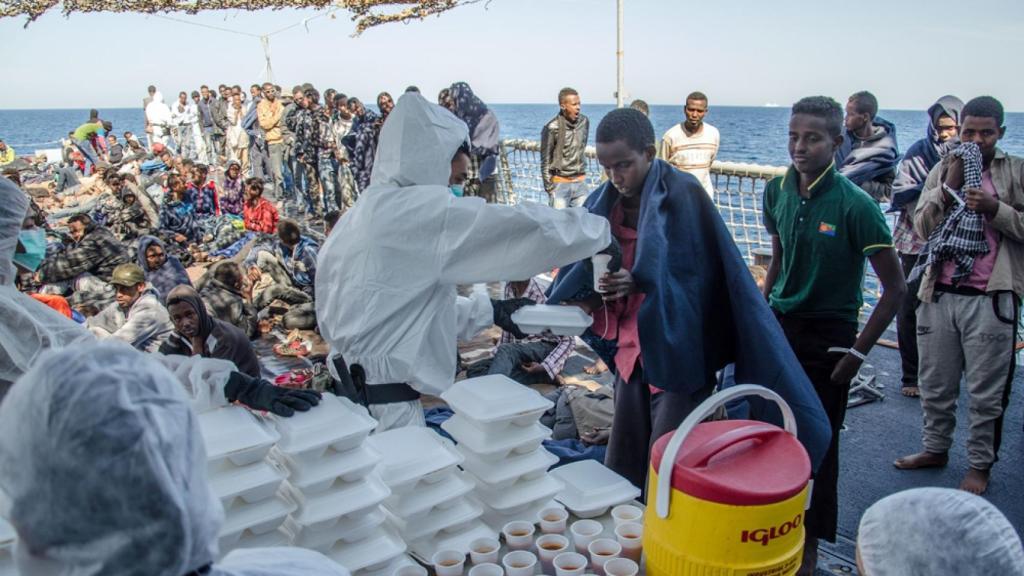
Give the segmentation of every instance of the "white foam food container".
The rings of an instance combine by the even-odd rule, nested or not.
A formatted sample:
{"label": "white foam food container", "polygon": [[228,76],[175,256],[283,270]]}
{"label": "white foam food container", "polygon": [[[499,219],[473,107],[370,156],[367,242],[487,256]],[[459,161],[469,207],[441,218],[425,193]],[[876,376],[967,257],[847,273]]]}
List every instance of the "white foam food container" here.
{"label": "white foam food container", "polygon": [[452,468],[438,481],[431,484],[425,484],[410,492],[391,496],[384,501],[384,507],[393,515],[408,521],[420,519],[435,511],[451,507],[457,503],[460,498],[472,492],[475,486],[474,482],[456,468]]}
{"label": "white foam food container", "polygon": [[344,452],[360,445],[378,424],[362,409],[347,399],[330,394],[324,394],[319,405],[306,412],[298,412],[290,417],[275,417],[275,424],[281,436],[276,448],[302,464],[310,464],[319,459],[329,447],[338,452]]}
{"label": "white foam food container", "polygon": [[214,492],[220,499],[226,511],[238,505],[256,503],[273,497],[288,474],[284,468],[268,459],[264,459],[245,466],[235,466],[226,460],[220,462],[209,474],[209,482]]}
{"label": "white foam food container", "polygon": [[363,480],[353,483],[334,484],[329,491],[308,496],[291,487],[290,495],[298,502],[297,510],[291,518],[299,525],[314,532],[326,530],[335,526],[344,518],[355,518],[369,513],[390,495],[390,491],[376,474],[371,474]]}
{"label": "white foam food container", "polygon": [[376,570],[384,568],[394,559],[406,551],[406,544],[394,530],[385,523],[366,538],[356,543],[338,542],[326,555],[343,566],[351,572],[362,570]]}
{"label": "white foam food container", "polygon": [[220,550],[221,557],[236,549],[255,548],[283,547],[290,546],[290,539],[287,533],[285,533],[282,526],[277,529],[260,535],[255,535],[249,532],[245,532],[235,543]]}
{"label": "white foam food container", "polygon": [[204,442],[211,473],[226,460],[237,466],[245,466],[263,459],[280,437],[273,427],[241,406],[228,406],[202,413],[197,416]]}
{"label": "white foam food container", "polygon": [[481,505],[466,498],[460,498],[454,501],[453,505],[442,509],[434,509],[431,513],[424,517],[412,520],[407,520],[390,515],[389,520],[407,542],[428,538],[432,538],[441,531],[461,526],[472,520],[479,518],[483,512]]}
{"label": "white foam food container", "polygon": [[525,454],[515,454],[499,462],[490,462],[482,459],[472,452],[460,445],[456,447],[464,456],[463,468],[474,475],[482,484],[482,489],[505,489],[510,488],[518,482],[522,482],[538,478],[542,475],[554,464],[558,462],[558,457],[552,454],[542,447]]}
{"label": "white foam food container", "polygon": [[470,543],[479,538],[497,538],[498,533],[480,520],[474,520],[463,526],[458,527],[458,531],[442,531],[433,538],[423,539],[409,543],[410,554],[419,561],[430,566],[434,553],[443,550],[456,550],[468,555],[470,548]]}
{"label": "white foam food container", "polygon": [[364,540],[375,533],[384,522],[386,517],[385,513],[379,506],[363,515],[343,518],[335,525],[327,529],[317,531],[306,528],[297,523],[291,518],[286,520],[282,529],[289,535],[291,544],[298,547],[312,549],[326,554],[339,542],[355,543]]}
{"label": "white foam food container", "polygon": [[373,570],[365,569],[356,572],[353,576],[392,576],[401,568],[408,566],[418,566],[418,564],[406,554],[401,554],[387,563],[384,567]]}
{"label": "white foam food container", "polygon": [[317,494],[328,490],[336,481],[349,482],[356,482],[365,478],[381,462],[381,454],[365,443],[360,446],[344,452],[337,452],[331,447],[316,461],[303,464],[275,448],[271,452],[271,456],[285,465],[291,473],[289,477],[291,484],[306,494]]}
{"label": "white foam food container", "polygon": [[422,427],[404,427],[391,430],[372,436],[368,441],[383,457],[378,470],[393,493],[402,494],[413,490],[421,481],[427,484],[436,483],[444,479],[448,471],[462,462],[463,456],[445,439],[428,428]]}
{"label": "white foam food container", "polygon": [[538,478],[519,483],[504,489],[489,489],[478,481],[476,495],[489,508],[502,514],[511,514],[524,510],[531,504],[539,500],[549,500],[557,494],[564,488],[564,484],[550,475],[545,474]]}
{"label": "white foam food container", "polygon": [[544,440],[551,437],[552,431],[538,422],[528,427],[513,426],[508,428],[505,434],[495,435],[489,435],[484,433],[467,419],[459,414],[456,414],[441,424],[443,430],[449,433],[464,448],[474,453],[482,460],[489,462],[499,462],[516,454],[526,454],[538,449]]}
{"label": "white foam food container", "polygon": [[454,412],[470,420],[479,427],[484,428],[488,425],[501,425],[510,423],[520,426],[528,426],[538,421],[545,411],[552,407],[553,403],[531,388],[523,385],[504,375],[489,375],[460,381],[440,395],[447,402]]}
{"label": "white foam food container", "polygon": [[275,530],[283,524],[288,515],[297,509],[297,503],[282,488],[275,497],[258,503],[238,506],[225,513],[225,520],[220,533],[220,544],[223,549],[232,547],[245,536],[259,536]]}
{"label": "white foam food container", "polygon": [[546,332],[562,336],[574,336],[581,335],[593,322],[593,318],[576,306],[548,305],[534,305],[522,307],[511,315],[511,319],[525,334],[540,334]]}
{"label": "white foam food container", "polygon": [[565,508],[561,504],[549,498],[550,499],[542,499],[532,502],[525,506],[517,509],[510,513],[501,513],[490,508],[483,504],[484,512],[481,518],[487,525],[497,532],[500,532],[507,523],[514,521],[526,521],[538,523],[538,517],[540,512],[547,508]]}
{"label": "white foam food container", "polygon": [[582,518],[599,516],[610,507],[632,501],[640,497],[641,491],[620,475],[594,460],[583,460],[554,469],[550,474],[564,483],[565,487],[554,497],[578,517]]}

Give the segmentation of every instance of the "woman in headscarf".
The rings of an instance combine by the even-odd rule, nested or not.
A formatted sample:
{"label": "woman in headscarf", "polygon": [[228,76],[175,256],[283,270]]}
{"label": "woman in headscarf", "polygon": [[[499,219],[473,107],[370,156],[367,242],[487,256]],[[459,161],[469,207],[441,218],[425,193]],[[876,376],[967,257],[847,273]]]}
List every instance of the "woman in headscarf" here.
{"label": "woman in headscarf", "polygon": [[495,114],[474,93],[468,84],[464,82],[453,83],[448,90],[447,98],[455,115],[466,123],[469,129],[471,144],[471,161],[469,179],[465,188],[465,195],[483,197],[488,202],[496,202],[496,172],[500,141],[499,136],[499,123]]}
{"label": "woman in headscarf", "polygon": [[234,326],[209,315],[204,302],[191,286],[182,285],[171,290],[167,300],[167,309],[175,329],[169,339],[161,345],[159,352],[166,355],[198,356],[227,360],[234,363],[239,371],[255,378],[259,378],[261,373],[259,363],[254,350],[246,334]]}
{"label": "woman in headscarf", "polygon": [[224,524],[224,510],[208,480],[206,452],[198,417],[176,376],[161,363],[158,355],[142,354],[121,343],[86,344],[45,354],[16,384],[0,406],[0,486],[5,494],[5,515],[19,536],[13,555],[21,575],[136,576],[349,576],[348,571],[319,553],[299,548],[248,549],[229,552],[219,563],[218,535]]}
{"label": "woman in headscarf", "polygon": [[349,103],[355,119],[350,133],[342,140],[348,150],[350,166],[357,188],[360,193],[369,186],[374,162],[375,154],[381,126],[377,114],[368,109],[356,98],[352,98]]}
{"label": "woman in headscarf", "polygon": [[222,189],[219,196],[219,204],[223,213],[241,217],[243,210],[245,198],[244,181],[241,169],[241,163],[236,160],[230,160],[225,171]]}
{"label": "woman in headscarf", "polygon": [[160,302],[166,305],[167,296],[173,288],[179,285],[192,285],[186,270],[177,257],[167,254],[165,244],[158,238],[151,236],[144,236],[139,239],[137,259],[139,265],[145,273],[146,280],[157,291]]}

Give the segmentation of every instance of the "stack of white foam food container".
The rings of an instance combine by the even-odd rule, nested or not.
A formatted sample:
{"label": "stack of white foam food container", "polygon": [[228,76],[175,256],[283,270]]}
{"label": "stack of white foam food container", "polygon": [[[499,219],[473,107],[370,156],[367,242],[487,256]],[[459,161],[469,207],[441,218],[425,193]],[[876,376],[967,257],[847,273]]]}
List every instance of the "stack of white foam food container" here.
{"label": "stack of white foam food container", "polygon": [[13,559],[13,548],[16,538],[16,533],[11,525],[2,518],[0,518],[0,576],[14,576],[17,574]]}
{"label": "stack of white foam food container", "polygon": [[287,536],[279,530],[288,515],[298,506],[284,488],[287,471],[267,457],[279,436],[270,423],[240,406],[227,406],[199,414],[198,418],[208,457],[208,478],[213,490],[224,506],[225,520],[220,533],[220,550],[223,555],[235,548],[287,545]]}
{"label": "stack of white foam food container", "polygon": [[459,381],[441,396],[456,414],[441,425],[458,443],[457,448],[464,458],[463,467],[476,485],[475,496],[484,509],[484,521],[497,532],[508,522],[518,520],[535,521],[541,509],[553,505],[551,500],[564,486],[546,471],[559,460],[542,447],[542,442],[551,436],[551,430],[539,423],[540,416],[554,405],[534,390],[500,374]]}
{"label": "stack of white foam food container", "polygon": [[412,556],[427,564],[431,563],[433,555],[440,550],[458,550],[468,554],[471,541],[484,537],[493,538],[497,534],[480,521],[483,508],[468,497],[474,486],[458,468],[463,458],[449,441],[430,429],[421,427],[407,427],[387,431],[373,436],[368,442],[384,456],[379,471],[393,494],[383,503],[389,518],[389,524],[395,527],[407,543]]}
{"label": "stack of white foam food container", "polygon": [[293,546],[312,549],[324,553],[354,573],[379,570],[404,553],[405,545],[395,532],[384,525],[385,516],[379,504],[391,494],[375,469],[382,457],[365,440],[378,423],[361,407],[342,397],[325,394],[319,405],[307,412],[275,420],[281,439],[270,455],[290,472],[288,493],[299,505],[286,521],[284,528]]}

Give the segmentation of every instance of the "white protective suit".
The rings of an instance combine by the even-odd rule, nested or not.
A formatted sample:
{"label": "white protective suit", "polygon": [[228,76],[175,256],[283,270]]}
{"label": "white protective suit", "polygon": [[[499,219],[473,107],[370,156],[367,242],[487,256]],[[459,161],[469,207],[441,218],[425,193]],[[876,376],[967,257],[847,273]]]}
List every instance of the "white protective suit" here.
{"label": "white protective suit", "polygon": [[[365,369],[368,384],[407,383],[421,393],[437,395],[454,383],[457,338],[466,340],[494,323],[490,300],[482,292],[469,299],[456,296],[456,285],[505,280],[519,280],[592,256],[608,246],[612,239],[607,219],[587,213],[584,209],[556,210],[536,204],[510,206],[487,204],[480,198],[454,198],[448,187],[452,157],[468,136],[468,126],[445,109],[427,102],[419,93],[407,93],[401,97],[382,128],[371,183],[354,207],[345,213],[318,255],[316,305],[320,331],[335,353],[341,353],[348,365],[359,364]],[[371,413],[381,422],[377,430],[424,421],[419,402],[371,406]]]}
{"label": "white protective suit", "polygon": [[152,101],[146,106],[145,113],[146,119],[152,129],[151,137],[152,143],[160,143],[166,145],[171,125],[173,121],[171,110],[164,101],[161,92],[157,91],[153,96]]}
{"label": "white protective suit", "polygon": [[917,488],[900,492],[881,499],[866,510],[859,524],[857,548],[864,576],[951,575],[985,575],[1024,576],[1024,548],[1012,524],[997,508],[983,498],[961,490],[941,488]]}
{"label": "white protective suit", "polygon": [[14,556],[22,576],[64,575],[69,576],[180,576],[209,567],[208,576],[277,576],[322,575],[349,576],[346,570],[317,552],[292,547],[228,553],[222,564],[209,566],[218,555],[217,537],[224,518],[222,506],[207,481],[207,460],[198,420],[175,377],[154,358],[119,342],[84,344],[74,349],[47,352],[12,388],[0,407],[0,488],[7,497],[5,514],[20,535]]}
{"label": "white protective suit", "polygon": [[[43,304],[17,290],[14,285],[15,270],[13,259],[18,240],[18,234],[28,209],[28,200],[25,194],[8,179],[0,177],[0,319],[0,400],[8,388],[30,368],[40,354],[47,350],[76,346],[95,341],[94,337],[87,329]],[[197,356],[165,356],[154,353],[153,357],[174,373],[191,398],[193,408],[200,413],[227,404],[224,388],[232,371],[236,370],[234,364],[228,361]]]}

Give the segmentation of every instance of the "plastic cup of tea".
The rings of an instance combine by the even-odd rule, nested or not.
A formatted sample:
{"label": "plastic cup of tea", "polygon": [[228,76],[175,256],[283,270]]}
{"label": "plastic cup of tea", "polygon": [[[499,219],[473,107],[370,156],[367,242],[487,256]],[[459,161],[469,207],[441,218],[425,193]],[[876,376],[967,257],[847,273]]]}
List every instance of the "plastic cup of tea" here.
{"label": "plastic cup of tea", "polygon": [[538,516],[540,521],[541,532],[545,534],[561,534],[565,532],[567,525],[568,513],[565,509],[554,507],[543,509]]}
{"label": "plastic cup of tea", "polygon": [[638,523],[642,522],[644,514],[643,510],[636,506],[627,504],[613,507],[611,513],[616,528],[623,523],[631,522]]}
{"label": "plastic cup of tea", "polygon": [[536,556],[532,553],[524,550],[516,550],[505,555],[502,561],[507,576],[533,576],[536,568],[537,560]]}
{"label": "plastic cup of tea", "polygon": [[637,576],[639,569],[639,564],[627,558],[616,558],[606,562],[604,569],[606,576]]}
{"label": "plastic cup of tea", "polygon": [[462,576],[464,569],[466,556],[463,552],[456,550],[442,550],[434,554],[432,561],[437,576]]}
{"label": "plastic cup of tea", "polygon": [[500,544],[498,540],[493,538],[480,538],[473,540],[470,544],[470,557],[474,565],[489,563],[497,565],[499,558]]}
{"label": "plastic cup of tea", "polygon": [[586,572],[587,566],[587,559],[584,555],[574,552],[567,552],[557,555],[553,563],[555,568],[556,576],[581,576]]}
{"label": "plastic cup of tea", "polygon": [[608,269],[612,256],[607,254],[598,254],[591,257],[593,272],[594,290],[597,292],[603,292],[605,291],[599,288],[599,281],[608,271]]}
{"label": "plastic cup of tea", "polygon": [[600,538],[591,542],[588,548],[592,567],[595,574],[601,576],[605,575],[604,568],[605,563],[612,559],[619,557],[622,551],[621,545],[615,540],[607,538]]}
{"label": "plastic cup of tea", "polygon": [[504,569],[500,566],[494,563],[482,563],[474,566],[469,572],[469,576],[504,576]]}
{"label": "plastic cup of tea", "polygon": [[558,555],[569,551],[570,544],[569,539],[560,534],[546,534],[537,539],[536,545],[542,566],[544,574],[552,574],[554,567],[553,561]]}
{"label": "plastic cup of tea", "polygon": [[573,523],[570,528],[577,553],[586,554],[589,544],[594,540],[600,537],[603,527],[599,521],[589,520],[579,520]]}
{"label": "plastic cup of tea", "polygon": [[428,576],[428,572],[426,568],[417,564],[414,565],[406,564],[397,569],[393,574],[393,576]]}
{"label": "plastic cup of tea", "polygon": [[628,558],[639,564],[642,555],[643,545],[642,541],[643,535],[643,525],[635,522],[627,522],[616,527],[615,531],[616,539],[622,547],[622,557]]}
{"label": "plastic cup of tea", "polygon": [[502,532],[506,540],[507,545],[510,550],[529,550],[533,544],[533,536],[536,530],[535,526],[532,522],[522,521],[508,522],[503,528]]}

